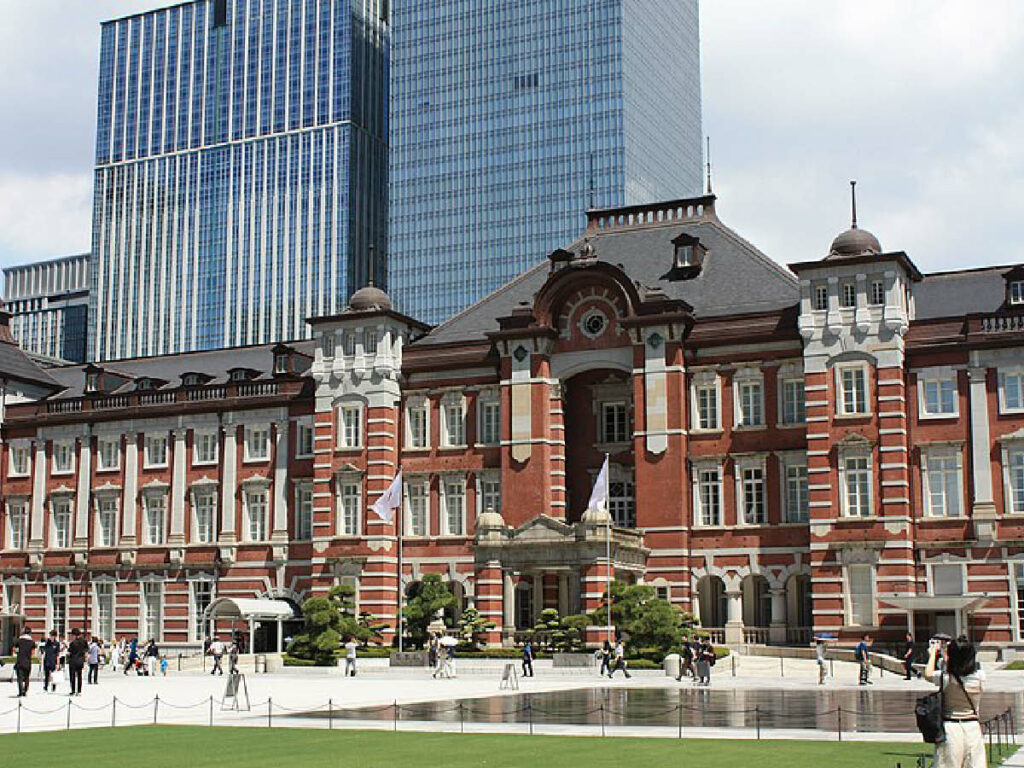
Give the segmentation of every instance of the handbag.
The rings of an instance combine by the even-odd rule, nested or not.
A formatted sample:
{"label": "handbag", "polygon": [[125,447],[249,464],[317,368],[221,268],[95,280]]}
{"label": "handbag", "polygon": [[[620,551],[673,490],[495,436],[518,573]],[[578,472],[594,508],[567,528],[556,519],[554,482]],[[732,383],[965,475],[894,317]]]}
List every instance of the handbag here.
{"label": "handbag", "polygon": [[939,690],[917,699],[915,711],[917,726],[922,735],[924,743],[937,744],[945,743],[946,738],[943,719],[943,692],[944,674],[940,673],[940,686]]}

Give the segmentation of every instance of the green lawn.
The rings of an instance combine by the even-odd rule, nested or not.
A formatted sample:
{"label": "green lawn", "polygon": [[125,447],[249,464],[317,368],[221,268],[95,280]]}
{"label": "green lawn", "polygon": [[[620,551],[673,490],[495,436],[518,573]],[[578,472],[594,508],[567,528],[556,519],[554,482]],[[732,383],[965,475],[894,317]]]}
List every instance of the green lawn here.
{"label": "green lawn", "polygon": [[894,768],[897,762],[912,767],[915,757],[929,748],[920,744],[778,741],[688,740],[507,735],[474,735],[357,731],[167,726],[134,727],[0,736],[0,762],[6,766],[56,766],[70,763],[91,768],[122,768],[133,765],[160,768],[299,768],[336,766],[347,768],[476,768],[516,768],[533,765],[543,768],[623,768],[627,766],[756,766],[760,768],[791,768],[826,765],[830,768]]}

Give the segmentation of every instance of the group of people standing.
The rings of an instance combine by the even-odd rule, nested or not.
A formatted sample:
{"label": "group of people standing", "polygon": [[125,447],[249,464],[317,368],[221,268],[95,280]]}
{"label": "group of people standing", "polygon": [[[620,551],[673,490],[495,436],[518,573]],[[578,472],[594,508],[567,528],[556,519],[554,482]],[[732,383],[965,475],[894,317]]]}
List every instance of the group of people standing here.
{"label": "group of people standing", "polygon": [[600,660],[600,665],[599,674],[603,676],[606,672],[610,679],[614,679],[614,673],[621,670],[627,679],[631,677],[628,670],[628,663],[625,656],[625,642],[620,638],[613,647],[610,641],[606,640],[603,646],[598,652]]}
{"label": "group of people standing", "polygon": [[441,637],[434,633],[430,633],[427,645],[428,663],[432,670],[432,678],[456,678],[456,657],[455,644],[443,642]]}
{"label": "group of people standing", "polygon": [[717,661],[715,650],[710,639],[695,637],[691,640],[688,635],[683,635],[680,654],[680,662],[679,673],[675,680],[682,681],[683,677],[690,677],[697,686],[710,686],[711,674],[711,669]]}

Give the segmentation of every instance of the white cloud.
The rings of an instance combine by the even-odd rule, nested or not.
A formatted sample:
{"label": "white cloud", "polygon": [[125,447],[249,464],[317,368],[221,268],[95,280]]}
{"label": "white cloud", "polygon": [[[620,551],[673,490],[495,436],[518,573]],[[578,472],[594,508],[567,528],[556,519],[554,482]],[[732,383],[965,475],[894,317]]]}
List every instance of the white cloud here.
{"label": "white cloud", "polygon": [[[0,175],[0,266],[88,251],[91,238],[92,180],[91,173],[79,174],[55,174],[35,177],[9,174]],[[17,254],[17,260],[8,258],[8,254]]]}

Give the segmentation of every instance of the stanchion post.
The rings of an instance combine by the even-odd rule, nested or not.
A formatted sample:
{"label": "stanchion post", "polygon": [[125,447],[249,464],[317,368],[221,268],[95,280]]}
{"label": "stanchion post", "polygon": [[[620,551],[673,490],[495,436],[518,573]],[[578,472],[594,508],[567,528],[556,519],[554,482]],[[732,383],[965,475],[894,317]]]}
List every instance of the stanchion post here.
{"label": "stanchion post", "polygon": [[532,737],[534,731],[533,710],[532,705],[532,701],[528,701],[527,706],[528,712],[529,728],[529,732]]}
{"label": "stanchion post", "polygon": [[396,733],[398,729],[399,710],[399,706],[396,698],[393,705],[393,729]]}
{"label": "stanchion post", "polygon": [[333,730],[333,699],[329,699],[328,705],[329,723],[329,730]]}
{"label": "stanchion post", "polygon": [[16,732],[20,734],[21,730],[21,712],[23,704],[20,698],[18,702],[17,715],[17,719]]}
{"label": "stanchion post", "polygon": [[214,716],[213,697],[212,694],[209,698],[209,726],[212,727],[214,723]]}
{"label": "stanchion post", "polygon": [[157,693],[154,698],[153,724],[156,725],[158,720],[158,714],[159,696]]}
{"label": "stanchion post", "polygon": [[837,710],[838,737],[838,739],[841,743],[842,739],[842,709],[840,706]]}
{"label": "stanchion post", "polygon": [[682,740],[683,730],[683,708],[681,705],[677,705],[678,721],[678,738]]}
{"label": "stanchion post", "polygon": [[834,661],[833,659],[829,659],[829,677],[833,679],[834,681]]}
{"label": "stanchion post", "polygon": [[732,677],[736,677],[736,659],[735,655],[731,655],[731,669]]}
{"label": "stanchion post", "polygon": [[600,706],[601,728],[601,736],[604,737],[605,735],[605,721],[604,708],[603,703]]}
{"label": "stanchion post", "polygon": [[785,658],[780,655],[779,659],[780,663],[780,677],[784,677],[784,659]]}
{"label": "stanchion post", "polygon": [[758,741],[761,739],[760,716],[760,711],[759,706],[755,706],[755,719],[756,733],[756,737]]}
{"label": "stanchion post", "polygon": [[272,697],[268,697],[268,728],[272,728]]}
{"label": "stanchion post", "polygon": [[116,727],[116,715],[117,699],[115,695],[112,700],[112,710],[111,727]]}
{"label": "stanchion post", "polygon": [[69,699],[68,704],[67,711],[66,726],[66,730],[70,730],[71,724],[71,702]]}
{"label": "stanchion post", "polygon": [[460,733],[464,733],[464,707],[461,701],[458,706],[460,721]]}

